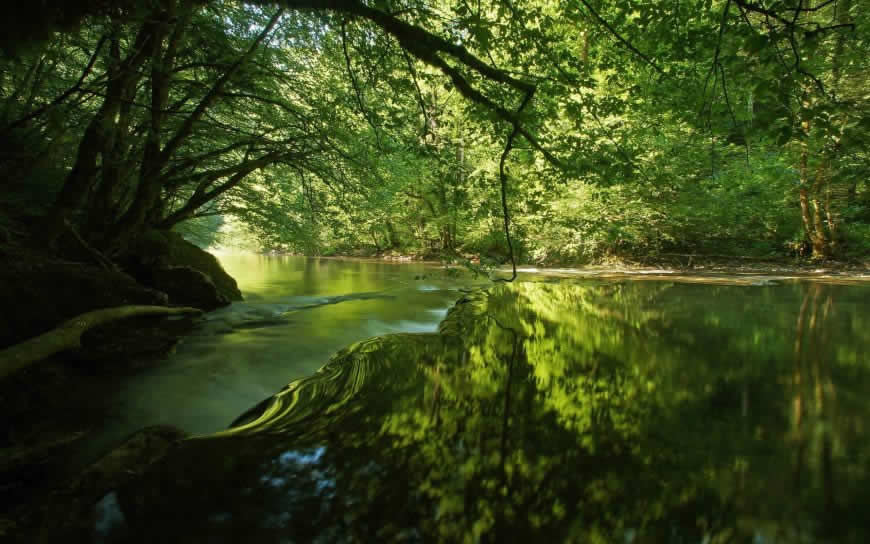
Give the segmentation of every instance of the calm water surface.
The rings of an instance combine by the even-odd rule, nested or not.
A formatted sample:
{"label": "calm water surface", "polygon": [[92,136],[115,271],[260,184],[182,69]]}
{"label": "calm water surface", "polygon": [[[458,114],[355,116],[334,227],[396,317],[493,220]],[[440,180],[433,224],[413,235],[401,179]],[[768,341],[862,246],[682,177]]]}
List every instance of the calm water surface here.
{"label": "calm water surface", "polygon": [[[205,390],[227,391],[230,403],[249,398],[248,408],[285,381],[289,386],[224,432],[188,441],[134,483],[105,496],[94,512],[95,537],[106,542],[666,542],[670,543],[867,542],[870,472],[870,315],[867,286],[798,282],[739,286],[694,284],[671,281],[583,280],[498,285],[466,296],[434,334],[434,325],[459,293],[448,291],[458,283],[413,280],[416,269],[357,263],[264,260],[259,267],[227,260],[227,268],[241,279],[250,304],[304,306],[308,298],[377,292],[397,298],[367,298],[290,311],[288,324],[233,330],[220,341],[211,333],[179,350],[178,361],[186,365],[209,364],[220,370]],[[366,340],[342,351],[313,376],[325,353],[356,338],[389,331],[413,331]],[[228,321],[247,310],[241,305],[227,311]]]}
{"label": "calm water surface", "polygon": [[167,361],[114,387],[115,398],[107,401],[114,409],[82,455],[92,459],[111,444],[144,426],[169,423],[195,434],[212,433],[226,428],[235,418],[290,381],[313,374],[338,350],[365,338],[395,332],[434,332],[454,301],[462,295],[458,289],[484,283],[466,272],[459,277],[447,276],[443,268],[417,263],[399,263],[245,255],[220,256],[223,266],[237,280],[246,300],[206,315],[205,320],[191,336],[186,337]]}

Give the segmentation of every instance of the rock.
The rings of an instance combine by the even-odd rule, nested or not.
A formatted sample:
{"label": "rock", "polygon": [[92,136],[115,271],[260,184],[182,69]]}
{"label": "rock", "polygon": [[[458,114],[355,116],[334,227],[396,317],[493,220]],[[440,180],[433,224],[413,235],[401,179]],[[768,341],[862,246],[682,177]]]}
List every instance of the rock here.
{"label": "rock", "polygon": [[59,354],[0,380],[0,407],[2,414],[0,428],[0,479],[3,491],[0,495],[0,522],[16,504],[37,500],[79,465],[80,459],[70,461],[70,450],[81,450],[81,444],[90,440],[90,431],[112,418],[117,410],[117,384],[127,375],[141,371],[144,367],[157,365],[179,340],[193,325],[194,319],[165,319],[158,316],[120,320],[92,329],[82,335],[82,349]]}
{"label": "rock", "polygon": [[165,305],[169,302],[166,294],[143,286],[126,274],[86,264],[66,262],[31,252],[23,252],[10,257],[0,269],[0,305],[4,310],[0,320],[0,347],[5,347],[45,332],[66,320],[91,310],[132,304]]}
{"label": "rock", "polygon": [[89,502],[94,502],[102,496],[131,479],[131,475],[142,473],[149,466],[160,459],[178,442],[189,436],[184,430],[168,425],[155,425],[136,432],[78,476],[69,487],[78,496],[85,495]]}
{"label": "rock", "polygon": [[199,317],[191,315],[167,318],[162,316],[138,317],[112,322],[90,330],[82,335],[82,348],[76,352],[67,354],[67,360],[84,363],[91,371],[106,374],[114,374],[132,372],[148,367],[165,358],[174,348],[194,327]]}
{"label": "rock", "polygon": [[167,266],[151,270],[151,281],[153,287],[168,294],[170,300],[175,304],[191,306],[208,311],[216,309],[230,304],[231,300],[217,288],[211,277],[199,270],[188,266]]}
{"label": "rock", "polygon": [[[180,234],[174,232],[152,230],[141,237],[131,251],[131,258],[128,266],[133,274],[142,282],[160,289],[153,278],[155,272],[166,268],[185,267],[201,272],[208,277],[218,293],[228,301],[242,301],[242,295],[235,280],[224,270],[217,259],[211,254],[184,239]],[[174,303],[184,303],[183,301],[174,299],[170,292],[170,300]]]}
{"label": "rock", "polygon": [[105,515],[100,508],[107,500],[116,499],[119,490],[149,467],[160,460],[188,435],[183,431],[174,427],[163,425],[144,428],[134,434],[77,476],[54,490],[40,501],[22,507],[14,516],[18,531],[8,531],[21,542],[92,541],[94,529]]}

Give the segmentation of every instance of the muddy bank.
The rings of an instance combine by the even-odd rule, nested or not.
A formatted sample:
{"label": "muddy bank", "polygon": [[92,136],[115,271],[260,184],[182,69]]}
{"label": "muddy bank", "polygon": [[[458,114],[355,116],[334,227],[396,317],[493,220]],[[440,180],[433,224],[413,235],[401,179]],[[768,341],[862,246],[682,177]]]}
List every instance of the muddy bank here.
{"label": "muddy bank", "polygon": [[661,254],[661,255],[632,258],[619,258],[603,259],[585,263],[575,262],[549,262],[518,265],[525,268],[536,267],[547,269],[617,269],[634,270],[665,269],[684,272],[748,273],[764,274],[769,273],[814,273],[821,271],[843,273],[870,273],[870,261],[836,261],[832,260],[820,261],[790,258],[763,258],[721,255]]}
{"label": "muddy bank", "polygon": [[[646,281],[665,281],[717,285],[733,285],[754,286],[773,285],[782,282],[807,280],[831,284],[861,284],[870,282],[870,269],[856,268],[772,266],[758,267],[723,267],[697,268],[622,266],[608,266],[573,268],[543,268],[524,266],[517,269],[521,279],[537,278],[542,279],[596,279]],[[509,277],[510,271],[501,268],[493,277]]]}
{"label": "muddy bank", "polygon": [[[590,262],[550,262],[517,264],[517,271],[521,273],[560,277],[574,277],[647,276],[651,279],[661,279],[665,275],[700,278],[722,276],[779,276],[809,279],[841,278],[848,280],[870,277],[870,262],[856,261],[818,261],[787,259],[775,259],[733,256],[702,256],[686,254],[667,254],[654,257],[635,259],[607,259]],[[450,269],[470,268],[476,272],[498,277],[510,274],[510,264],[481,266],[479,256],[463,256],[464,261],[451,261],[447,264],[436,255],[425,255],[393,253],[375,255],[351,254],[344,255],[310,256],[317,259],[368,262],[378,262],[383,261],[437,265]],[[281,257],[301,255],[272,251],[263,255]]]}

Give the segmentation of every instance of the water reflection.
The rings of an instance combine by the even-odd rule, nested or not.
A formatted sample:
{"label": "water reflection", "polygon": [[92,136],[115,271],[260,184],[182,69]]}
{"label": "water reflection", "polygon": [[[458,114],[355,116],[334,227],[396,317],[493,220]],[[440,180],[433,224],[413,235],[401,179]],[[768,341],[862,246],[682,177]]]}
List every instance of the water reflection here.
{"label": "water reflection", "polygon": [[100,532],[104,540],[240,542],[866,542],[868,534],[864,513],[870,501],[869,448],[865,431],[870,374],[864,355],[870,346],[861,288],[802,283],[751,288],[653,283],[525,283],[499,286],[464,298],[442,324],[440,334],[396,334],[362,342],[343,351],[313,377],[296,381],[218,435],[189,441],[154,469],[116,495],[122,521]]}
{"label": "water reflection", "polygon": [[[224,429],[241,413],[289,381],[312,374],[337,351],[355,342],[377,335],[398,332],[435,332],[446,309],[461,295],[457,289],[485,281],[473,279],[470,274],[448,275],[442,267],[423,264],[240,255],[220,257],[223,265],[238,281],[246,300],[206,315],[199,328],[184,340],[165,364],[155,364],[132,376],[107,378],[111,383],[99,389],[110,393],[100,400],[105,407],[100,429],[89,436],[72,456],[71,466],[85,466],[130,434],[144,426],[170,423],[196,435]],[[437,290],[418,290],[424,284]]]}

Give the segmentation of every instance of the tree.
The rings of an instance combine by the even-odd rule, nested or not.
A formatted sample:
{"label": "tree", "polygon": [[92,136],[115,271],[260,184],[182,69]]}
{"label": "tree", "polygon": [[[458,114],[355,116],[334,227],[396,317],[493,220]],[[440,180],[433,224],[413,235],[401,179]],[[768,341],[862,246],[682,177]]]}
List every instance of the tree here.
{"label": "tree", "polygon": [[[772,6],[734,0],[667,5],[627,2],[506,5],[502,3],[313,1],[305,0],[194,3],[178,0],[145,4],[49,3],[31,7],[44,24],[13,29],[32,46],[18,46],[20,69],[5,81],[6,140],[51,141],[40,157],[57,156],[68,171],[47,223],[49,241],[69,219],[96,245],[111,253],[130,246],[124,240],[150,228],[169,228],[200,217],[235,214],[261,236],[263,246],[309,252],[406,251],[461,259],[471,256],[571,261],[669,253],[776,256],[813,251],[817,257],[861,255],[866,218],[864,98],[860,91],[867,71],[863,17],[847,0],[811,4],[799,1]],[[7,168],[20,181],[37,172],[37,158],[26,153]],[[62,65],[61,77],[45,77],[50,63]],[[58,126],[55,119],[66,114],[74,123]],[[53,42],[43,30],[62,28]]]}

